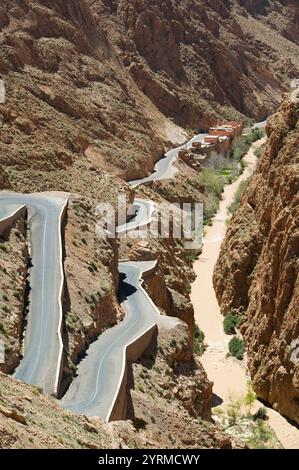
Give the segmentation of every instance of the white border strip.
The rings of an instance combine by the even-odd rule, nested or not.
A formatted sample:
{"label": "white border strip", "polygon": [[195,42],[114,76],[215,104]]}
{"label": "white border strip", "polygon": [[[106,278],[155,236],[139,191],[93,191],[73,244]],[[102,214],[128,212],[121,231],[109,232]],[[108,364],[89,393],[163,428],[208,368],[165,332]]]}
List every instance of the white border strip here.
{"label": "white border strip", "polygon": [[59,230],[59,244],[60,256],[59,254],[60,264],[61,282],[60,284],[58,301],[59,305],[59,312],[60,316],[59,321],[57,332],[60,348],[55,379],[54,386],[54,393],[57,397],[60,378],[62,363],[63,347],[62,334],[63,312],[62,301],[64,289],[65,277],[64,279],[63,260],[62,233],[62,219],[65,215],[69,200],[69,196],[68,195],[60,213],[58,226]]}

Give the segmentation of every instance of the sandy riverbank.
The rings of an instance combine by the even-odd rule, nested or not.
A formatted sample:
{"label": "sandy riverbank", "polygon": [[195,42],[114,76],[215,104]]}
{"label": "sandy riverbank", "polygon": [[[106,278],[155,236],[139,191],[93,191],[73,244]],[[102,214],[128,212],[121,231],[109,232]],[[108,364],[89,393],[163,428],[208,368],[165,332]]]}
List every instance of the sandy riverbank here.
{"label": "sandy riverbank", "polygon": [[[202,358],[202,362],[210,380],[214,382],[213,390],[217,401],[222,402],[221,407],[226,406],[230,397],[237,399],[244,396],[246,392],[246,385],[248,378],[245,363],[232,358],[227,358],[229,337],[223,332],[223,320],[213,287],[212,279],[214,267],[219,256],[221,243],[225,235],[226,229],[227,209],[233,201],[235,193],[241,182],[248,179],[254,172],[257,160],[254,154],[255,149],[264,143],[265,138],[253,144],[244,160],[246,167],[243,173],[235,182],[226,186],[223,195],[218,211],[213,220],[212,226],[206,229],[202,254],[193,266],[197,277],[192,286],[191,299],[194,306],[196,321],[205,334],[206,342],[208,346],[206,351]],[[285,448],[299,448],[299,430],[290,424],[278,413],[269,408],[268,412],[269,418],[268,422]],[[257,402],[257,407],[261,405]]]}

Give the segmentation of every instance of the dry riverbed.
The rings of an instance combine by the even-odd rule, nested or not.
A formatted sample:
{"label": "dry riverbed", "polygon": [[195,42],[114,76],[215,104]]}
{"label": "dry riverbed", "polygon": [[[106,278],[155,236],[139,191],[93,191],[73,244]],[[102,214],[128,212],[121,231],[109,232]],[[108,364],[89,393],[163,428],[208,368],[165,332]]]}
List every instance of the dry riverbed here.
{"label": "dry riverbed", "polygon": [[[191,298],[195,311],[195,318],[200,328],[204,332],[207,348],[201,360],[210,380],[214,381],[215,406],[225,410],[231,399],[238,400],[246,395],[248,377],[245,360],[241,361],[231,357],[227,357],[228,349],[228,343],[231,337],[226,335],[223,330],[223,320],[213,287],[213,271],[220,252],[220,247],[226,231],[226,220],[228,216],[227,210],[233,201],[236,192],[241,182],[247,180],[254,172],[257,160],[254,151],[265,142],[265,137],[252,145],[244,160],[246,166],[242,175],[231,184],[226,186],[223,195],[218,211],[213,220],[212,226],[206,228],[202,254],[193,266],[197,277],[192,286]],[[285,448],[299,448],[299,430],[291,424],[277,412],[269,408],[267,412],[269,417],[268,423],[275,432],[277,437]],[[256,401],[254,406],[257,410],[262,404]]]}

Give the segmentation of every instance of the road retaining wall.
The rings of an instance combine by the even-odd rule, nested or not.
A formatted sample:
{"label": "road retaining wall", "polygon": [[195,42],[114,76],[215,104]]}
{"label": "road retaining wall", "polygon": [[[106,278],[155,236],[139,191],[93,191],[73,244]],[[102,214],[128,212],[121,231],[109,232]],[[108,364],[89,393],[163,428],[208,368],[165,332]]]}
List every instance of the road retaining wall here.
{"label": "road retaining wall", "polygon": [[25,219],[27,210],[26,211],[26,206],[22,206],[19,208],[7,218],[3,219],[0,219],[0,235],[1,235],[13,225],[15,221],[21,218]]}
{"label": "road retaining wall", "polygon": [[107,417],[106,421],[115,421],[122,420],[126,418],[127,399],[127,392],[128,370],[130,364],[134,362],[142,356],[142,355],[150,345],[156,336],[157,334],[157,325],[153,324],[147,331],[137,338],[134,341],[127,345],[125,353],[125,363],[123,376],[120,385],[118,392],[117,397],[114,402],[112,409]]}

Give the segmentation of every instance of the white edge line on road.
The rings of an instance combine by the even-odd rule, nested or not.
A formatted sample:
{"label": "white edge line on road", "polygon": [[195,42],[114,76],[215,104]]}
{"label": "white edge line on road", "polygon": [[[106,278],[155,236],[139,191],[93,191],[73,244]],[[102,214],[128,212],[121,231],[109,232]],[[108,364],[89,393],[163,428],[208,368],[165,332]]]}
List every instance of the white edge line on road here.
{"label": "white edge line on road", "polygon": [[[40,333],[38,345],[38,350],[36,356],[36,360],[34,365],[28,378],[27,379],[28,383],[29,383],[35,372],[39,359],[41,347],[41,339],[42,335]],[[42,328],[44,317],[44,300],[45,274],[43,271],[42,280],[42,307],[41,311],[40,320],[41,330]],[[43,248],[42,250],[43,254],[42,256],[43,266],[45,266],[45,248],[46,232],[48,216],[48,211],[46,208],[46,214],[44,226],[43,243]],[[26,351],[26,346],[25,348],[25,353]],[[32,242],[32,240],[29,241]]]}
{"label": "white edge line on road", "polygon": [[57,396],[58,393],[59,379],[61,371],[62,361],[63,348],[62,333],[63,311],[62,302],[63,291],[65,279],[64,280],[63,259],[62,234],[62,218],[64,217],[67,206],[69,201],[69,197],[67,197],[65,202],[60,212],[58,230],[59,228],[59,244],[60,254],[59,258],[60,262],[61,282],[60,285],[58,303],[59,301],[59,311],[60,315],[58,327],[57,332],[60,348],[55,379],[54,386],[54,394]]}
{"label": "white edge line on road", "polygon": [[[157,326],[157,322],[155,322],[142,333],[135,338],[129,343],[126,344],[123,350],[122,369],[120,377],[115,395],[111,406],[105,419],[105,422],[109,422],[117,399],[123,382],[125,373],[127,358],[127,348],[137,341],[149,332],[156,326]],[[149,271],[157,266],[158,261],[156,260],[154,265],[150,270],[142,271],[139,277],[139,287],[140,289],[154,308],[160,317],[160,311],[149,296],[142,286],[144,281],[142,277],[144,273]]]}

